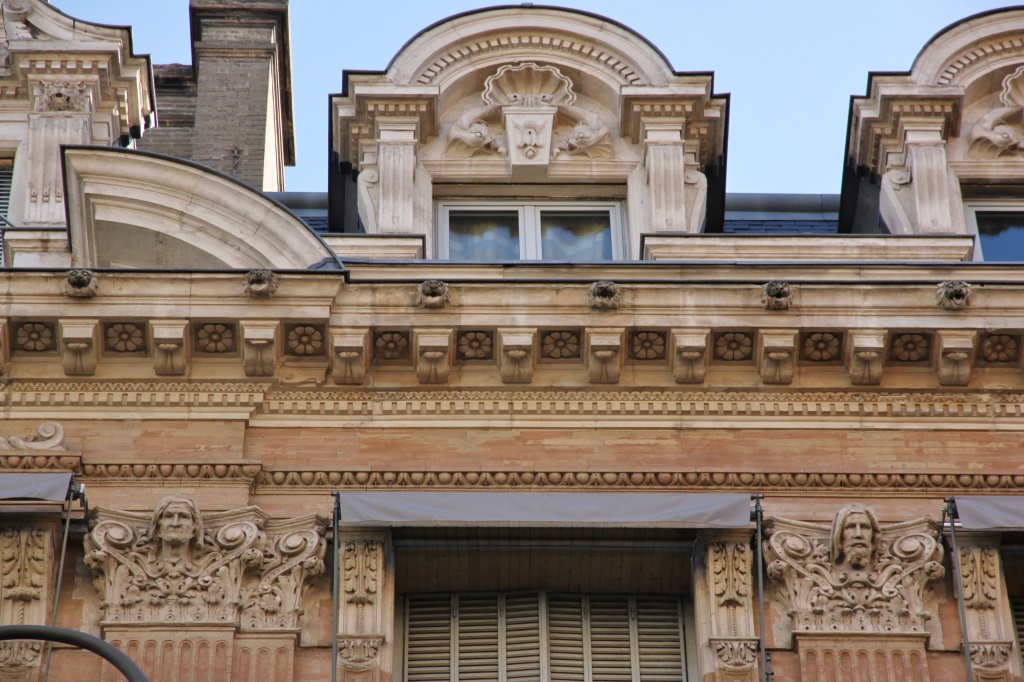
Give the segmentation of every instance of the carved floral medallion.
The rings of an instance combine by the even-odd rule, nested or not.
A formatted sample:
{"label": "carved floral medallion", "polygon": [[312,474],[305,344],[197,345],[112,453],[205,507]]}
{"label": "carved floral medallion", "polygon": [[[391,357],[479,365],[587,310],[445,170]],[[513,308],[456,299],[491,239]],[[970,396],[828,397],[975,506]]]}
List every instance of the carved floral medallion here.
{"label": "carved floral medallion", "polygon": [[206,323],[198,326],[196,334],[196,347],[199,351],[207,353],[223,353],[235,351],[235,332],[233,324],[223,323]]}
{"label": "carved floral medallion", "polygon": [[743,332],[728,332],[718,335],[715,344],[715,358],[728,361],[738,361],[747,360],[752,357],[753,345],[751,335]]}

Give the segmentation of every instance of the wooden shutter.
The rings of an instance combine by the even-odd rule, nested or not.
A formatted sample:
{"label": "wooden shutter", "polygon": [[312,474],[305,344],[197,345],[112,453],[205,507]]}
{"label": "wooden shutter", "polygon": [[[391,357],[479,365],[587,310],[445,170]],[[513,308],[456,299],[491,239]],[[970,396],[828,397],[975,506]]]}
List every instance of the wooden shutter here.
{"label": "wooden shutter", "polygon": [[589,601],[590,660],[593,682],[631,682],[633,678],[631,629],[630,624],[630,606],[628,597],[590,596]]}
{"label": "wooden shutter", "polygon": [[406,681],[411,682],[434,682],[451,679],[452,631],[452,596],[447,595],[417,595],[408,597],[406,625]]}
{"label": "wooden shutter", "polygon": [[456,644],[457,650],[457,670],[459,682],[480,681],[488,681],[493,682],[499,679],[499,632],[498,595],[460,595],[458,599]]}
{"label": "wooden shutter", "polygon": [[656,597],[636,597],[637,644],[640,681],[645,682],[682,682],[684,678],[683,666],[684,662],[681,632],[682,628],[680,601],[676,598]]}
{"label": "wooden shutter", "polygon": [[505,660],[506,675],[504,679],[510,682],[520,680],[535,682],[541,678],[541,634],[540,601],[537,593],[518,595],[505,595],[504,600]]}
{"label": "wooden shutter", "polygon": [[1024,598],[1020,597],[1011,598],[1011,605],[1016,634],[1019,652],[1024,664],[1024,650],[1021,650],[1021,643],[1024,642]]}
{"label": "wooden shutter", "polygon": [[[677,597],[585,595],[546,595],[533,593],[519,594],[414,595],[407,598],[406,675],[407,682],[537,682],[682,682],[686,679],[682,637],[682,604]],[[1018,626],[1024,618],[1024,608],[1017,608]]]}
{"label": "wooden shutter", "polygon": [[586,681],[583,616],[583,597],[574,595],[550,595],[548,599],[548,641],[550,676],[551,682],[582,682]]}

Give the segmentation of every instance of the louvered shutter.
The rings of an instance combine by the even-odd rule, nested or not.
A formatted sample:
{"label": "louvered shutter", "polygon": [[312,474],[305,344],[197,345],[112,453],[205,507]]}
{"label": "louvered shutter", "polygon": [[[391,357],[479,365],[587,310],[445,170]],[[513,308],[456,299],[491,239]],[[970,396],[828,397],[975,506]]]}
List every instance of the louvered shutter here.
{"label": "louvered shutter", "polygon": [[452,631],[452,597],[448,595],[409,596],[408,601],[406,641],[406,681],[411,682],[435,682],[451,679]]}
{"label": "louvered shutter", "polygon": [[551,682],[584,682],[586,678],[585,662],[586,658],[584,649],[583,598],[579,596],[565,595],[551,595],[548,599],[548,640],[550,675]]}
{"label": "louvered shutter", "polygon": [[641,682],[680,682],[684,679],[683,664],[681,605],[678,599],[659,597],[635,597],[636,611],[638,662]]}
{"label": "louvered shutter", "polygon": [[539,596],[535,593],[526,595],[505,595],[504,602],[505,653],[506,680],[510,682],[518,680],[535,681],[541,679],[541,625]]}
{"label": "louvered shutter", "polygon": [[[4,218],[8,218],[13,176],[13,166],[9,161],[5,164],[0,166],[0,213]],[[4,231],[7,226],[5,222],[0,225],[0,266],[4,265],[3,258],[3,241]],[[3,164],[3,160],[0,160],[0,164]]]}
{"label": "louvered shutter", "polygon": [[633,680],[629,599],[625,597],[590,596],[589,601],[589,621],[590,659],[593,682],[629,682]]}
{"label": "louvered shutter", "polygon": [[[408,597],[406,648],[406,682],[507,682],[547,680],[554,682],[685,682],[685,659],[682,641],[682,603],[674,597],[583,595],[551,595],[529,594],[416,595]],[[1015,611],[1020,620],[1023,609]]]}
{"label": "louvered shutter", "polygon": [[[1021,644],[1024,640],[1024,598],[1018,597],[1016,598],[1011,598],[1011,605],[1018,645],[1020,651]],[[1022,658],[1022,663],[1024,663],[1024,650],[1020,654]]]}

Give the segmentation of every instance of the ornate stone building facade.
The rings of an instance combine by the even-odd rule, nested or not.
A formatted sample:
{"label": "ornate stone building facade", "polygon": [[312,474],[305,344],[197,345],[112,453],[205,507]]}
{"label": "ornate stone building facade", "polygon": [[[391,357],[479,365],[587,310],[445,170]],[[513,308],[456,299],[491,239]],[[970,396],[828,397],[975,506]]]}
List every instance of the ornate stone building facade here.
{"label": "ornate stone building facade", "polygon": [[[745,198],[725,196],[729,96],[715,92],[712,74],[677,72],[647,40],[609,18],[534,6],[492,8],[448,18],[413,36],[384,72],[349,72],[331,103],[331,192],[312,210],[279,189],[293,154],[286,0],[191,0],[195,65],[155,66],[132,50],[129,30],[71,18],[39,0],[3,0],[0,42],[0,170],[11,169],[0,305],[0,470],[15,489],[28,473],[71,472],[86,486],[89,513],[72,512],[67,553],[52,502],[0,501],[0,625],[55,622],[114,642],[157,680],[436,682],[440,680],[761,680],[770,666],[776,680],[968,680],[1022,680],[1016,623],[1024,619],[1021,526],[962,524],[953,545],[946,497],[1014,505],[1023,499],[1024,286],[1014,242],[1024,230],[1024,9],[970,17],[936,35],[906,73],[875,74],[851,106],[843,192],[806,212],[833,221],[831,234],[735,234]],[[72,648],[0,642],[0,680],[120,679],[99,658]],[[251,115],[224,126],[224,93],[246,91]],[[752,494],[762,496],[763,526],[749,520]]]}

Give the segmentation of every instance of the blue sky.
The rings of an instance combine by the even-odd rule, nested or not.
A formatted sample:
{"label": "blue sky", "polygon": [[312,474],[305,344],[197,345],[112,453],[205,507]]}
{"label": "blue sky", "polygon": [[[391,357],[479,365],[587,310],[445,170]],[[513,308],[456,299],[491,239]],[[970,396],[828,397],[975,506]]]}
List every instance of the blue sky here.
{"label": "blue sky", "polygon": [[[729,147],[728,192],[839,193],[850,94],[864,94],[868,72],[907,70],[926,41],[951,22],[1005,3],[977,0],[859,0],[855,2],[732,0],[631,0],[567,1],[555,4],[602,14],[633,28],[661,49],[678,71],[714,71],[716,91],[732,93]],[[290,14],[298,165],[286,171],[286,188],[291,191],[322,191],[326,190],[327,94],[340,91],[343,70],[382,70],[406,41],[429,24],[456,13],[488,5],[466,0],[375,0],[292,0]],[[152,54],[154,63],[190,63],[188,0],[52,0],[53,4],[74,17],[89,21],[134,26],[135,52]]]}

